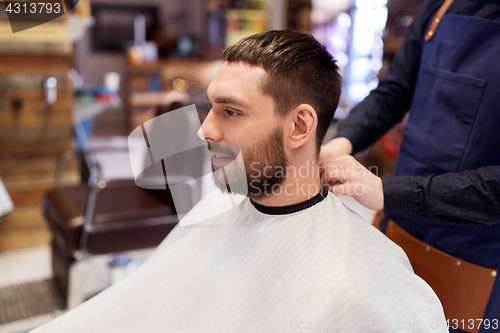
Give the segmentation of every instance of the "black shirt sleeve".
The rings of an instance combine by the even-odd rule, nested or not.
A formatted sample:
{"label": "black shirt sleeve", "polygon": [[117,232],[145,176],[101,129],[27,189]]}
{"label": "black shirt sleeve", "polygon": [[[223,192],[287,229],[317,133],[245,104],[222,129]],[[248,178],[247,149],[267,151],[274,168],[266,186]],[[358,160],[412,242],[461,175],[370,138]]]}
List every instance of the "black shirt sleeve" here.
{"label": "black shirt sleeve", "polygon": [[431,223],[469,223],[489,225],[500,221],[500,166],[487,166],[479,169],[439,175],[421,176],[402,176],[382,177],[385,211],[386,215],[398,215],[413,218],[418,218]]}
{"label": "black shirt sleeve", "polygon": [[[397,215],[413,218],[418,218],[433,223],[465,223],[492,224],[500,221],[500,166],[489,166],[475,170],[426,176],[404,176],[382,177],[384,196],[385,214],[390,215]],[[431,20],[445,0],[428,0],[423,5],[413,24],[408,28],[404,43],[398,51],[391,66],[380,82],[379,86],[362,102],[352,110],[348,118],[340,123],[336,137],[347,137],[353,145],[353,154],[362,150],[374,143],[378,138],[399,121],[410,108],[419,68],[422,41]],[[448,10],[446,14],[468,15],[500,21],[500,3],[496,0],[456,0]]]}

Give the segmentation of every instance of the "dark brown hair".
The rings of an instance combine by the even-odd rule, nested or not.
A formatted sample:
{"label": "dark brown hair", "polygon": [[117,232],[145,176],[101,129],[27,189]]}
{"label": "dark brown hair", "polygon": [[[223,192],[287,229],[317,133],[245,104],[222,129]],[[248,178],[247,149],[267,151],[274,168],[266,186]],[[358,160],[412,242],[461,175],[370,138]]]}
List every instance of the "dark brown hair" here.
{"label": "dark brown hair", "polygon": [[315,39],[312,35],[295,31],[284,30],[280,31],[274,30],[247,37],[224,50],[223,54],[228,62],[236,62],[240,61],[263,68],[267,74],[262,84],[262,91],[274,98],[276,111],[284,116],[296,106],[303,103],[311,105],[317,113],[318,123],[316,134],[317,153],[319,154],[321,144],[332,120],[340,99],[342,79],[334,59],[324,46]]}

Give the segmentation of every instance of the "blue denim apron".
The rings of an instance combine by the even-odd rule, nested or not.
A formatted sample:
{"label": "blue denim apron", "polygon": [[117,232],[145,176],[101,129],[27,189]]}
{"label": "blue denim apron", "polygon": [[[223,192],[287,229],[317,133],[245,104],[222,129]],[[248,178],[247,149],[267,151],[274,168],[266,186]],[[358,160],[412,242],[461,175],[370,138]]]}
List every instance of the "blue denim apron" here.
{"label": "blue denim apron", "polygon": [[[437,175],[445,173],[476,169],[485,166],[500,165],[500,22],[475,17],[456,15],[445,15],[433,38],[427,42],[423,41],[421,63],[413,99],[396,168],[395,175]],[[500,222],[492,226],[468,225],[437,225],[429,224],[417,219],[390,216],[400,226],[415,237],[432,246],[451,255],[484,267],[500,269]],[[485,318],[500,320],[500,279],[497,279],[485,313]]]}

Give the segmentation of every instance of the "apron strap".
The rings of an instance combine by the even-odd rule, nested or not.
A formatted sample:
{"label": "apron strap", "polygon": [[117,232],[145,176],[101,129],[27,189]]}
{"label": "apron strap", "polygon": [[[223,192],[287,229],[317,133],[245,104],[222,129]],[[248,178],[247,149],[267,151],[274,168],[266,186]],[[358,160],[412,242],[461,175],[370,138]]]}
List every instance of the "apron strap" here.
{"label": "apron strap", "polygon": [[439,25],[443,16],[453,2],[455,0],[446,0],[440,8],[435,16],[431,25],[428,31],[425,36],[425,41],[429,41],[433,36]]}

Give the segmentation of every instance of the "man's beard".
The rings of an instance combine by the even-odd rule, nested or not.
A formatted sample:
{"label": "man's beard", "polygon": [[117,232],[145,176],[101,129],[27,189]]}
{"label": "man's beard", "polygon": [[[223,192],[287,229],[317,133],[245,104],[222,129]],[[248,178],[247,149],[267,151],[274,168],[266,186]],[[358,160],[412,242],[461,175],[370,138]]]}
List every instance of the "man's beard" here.
{"label": "man's beard", "polygon": [[280,127],[276,127],[269,137],[258,143],[254,148],[243,155],[243,165],[239,165],[237,157],[239,153],[239,148],[235,144],[210,142],[208,144],[209,150],[216,154],[231,157],[233,161],[223,166],[217,166],[212,164],[212,174],[215,185],[224,192],[246,195],[253,199],[257,199],[268,196],[280,186],[286,178],[288,162],[285,152],[283,142],[283,132]]}

